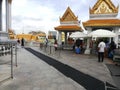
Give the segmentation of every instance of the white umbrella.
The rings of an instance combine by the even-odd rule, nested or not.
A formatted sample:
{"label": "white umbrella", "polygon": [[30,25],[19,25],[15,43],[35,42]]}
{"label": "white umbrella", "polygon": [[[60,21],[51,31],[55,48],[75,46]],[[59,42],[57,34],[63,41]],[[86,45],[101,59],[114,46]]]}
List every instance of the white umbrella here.
{"label": "white umbrella", "polygon": [[73,38],[80,38],[87,37],[87,35],[82,32],[75,32],[71,34],[70,37]]}
{"label": "white umbrella", "polygon": [[97,30],[96,30],[88,34],[88,37],[115,37],[116,35],[116,34],[108,30],[103,29],[99,29]]}

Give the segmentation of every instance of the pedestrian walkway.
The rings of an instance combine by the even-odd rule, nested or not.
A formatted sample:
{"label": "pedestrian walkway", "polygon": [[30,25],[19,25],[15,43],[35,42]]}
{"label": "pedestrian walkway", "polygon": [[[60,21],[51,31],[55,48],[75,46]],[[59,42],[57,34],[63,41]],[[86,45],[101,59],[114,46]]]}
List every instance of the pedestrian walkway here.
{"label": "pedestrian walkway", "polygon": [[14,75],[13,79],[11,79],[2,83],[0,83],[0,90],[85,90],[84,88],[74,81],[69,78],[65,76],[54,68],[38,58],[29,52],[27,51],[23,48],[22,48],[18,50],[18,67],[14,67]]}
{"label": "pedestrian walkway", "polygon": [[[1,83],[0,88],[0,90],[86,90],[83,86],[79,84],[75,81],[68,77],[67,77],[52,66],[48,64],[41,59],[35,56],[23,48],[19,48],[18,51],[18,67],[14,67],[14,75],[13,79],[11,79],[5,82]],[[60,62],[74,68],[75,69],[83,73],[91,76],[101,81],[110,83],[112,85],[116,86],[106,65],[112,63],[107,59],[102,63],[98,63],[97,61],[97,57],[95,56],[86,55],[76,54],[74,52],[70,51],[62,51],[59,53],[56,50],[56,54],[52,55],[47,54],[40,50],[39,47],[30,47],[33,49],[50,57],[51,57]],[[57,54],[61,54],[59,55]],[[73,74],[72,72],[71,74]]]}

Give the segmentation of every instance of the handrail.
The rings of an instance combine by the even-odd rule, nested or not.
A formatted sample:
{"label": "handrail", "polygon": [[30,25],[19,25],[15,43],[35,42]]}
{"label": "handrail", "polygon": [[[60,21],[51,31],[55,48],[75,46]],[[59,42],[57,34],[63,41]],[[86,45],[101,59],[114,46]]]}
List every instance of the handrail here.
{"label": "handrail", "polygon": [[[11,58],[10,59],[11,64],[10,62],[11,70],[11,74],[9,78],[13,78],[13,61],[14,57],[13,59],[14,55],[15,55],[15,63],[17,67],[17,41],[11,40],[0,40],[0,56],[2,56],[3,57],[8,55],[9,54]],[[15,49],[15,54],[13,52]],[[0,80],[0,82],[1,82],[1,81]]]}

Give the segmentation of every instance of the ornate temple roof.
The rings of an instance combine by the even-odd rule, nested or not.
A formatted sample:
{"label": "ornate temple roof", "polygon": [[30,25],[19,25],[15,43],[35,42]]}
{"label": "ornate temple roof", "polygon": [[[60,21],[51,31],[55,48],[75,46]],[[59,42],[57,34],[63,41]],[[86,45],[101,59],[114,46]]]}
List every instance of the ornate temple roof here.
{"label": "ornate temple roof", "polygon": [[97,19],[99,20],[95,19],[97,20],[89,20],[85,22],[83,22],[83,26],[85,27],[88,26],[86,27],[99,26],[120,26],[120,19]]}
{"label": "ornate temple roof", "polygon": [[79,23],[78,17],[76,17],[70,8],[71,7],[68,7],[63,15],[60,19],[60,24],[62,24],[56,27],[55,26],[55,30],[67,31],[71,31],[82,30],[80,26],[79,25],[80,21]]}
{"label": "ornate temple roof", "polygon": [[98,0],[95,5],[94,5],[92,9],[90,9],[90,20],[89,20],[85,22],[83,22],[83,26],[86,27],[94,27],[105,26],[109,27],[110,26],[120,26],[120,19],[117,19],[116,17],[118,13],[118,8],[120,7],[115,7],[113,3],[112,4],[111,0]]}
{"label": "ornate temple roof", "polygon": [[63,16],[62,17],[61,19],[60,17],[60,22],[69,21],[78,21],[78,17],[76,17],[70,8],[71,7],[68,7],[65,12]]}
{"label": "ornate temple roof", "polygon": [[112,4],[111,0],[98,0],[95,5],[94,5],[92,9],[90,8],[89,12],[91,13],[89,14],[109,14],[118,13],[118,10],[119,6],[115,7],[113,3]]}

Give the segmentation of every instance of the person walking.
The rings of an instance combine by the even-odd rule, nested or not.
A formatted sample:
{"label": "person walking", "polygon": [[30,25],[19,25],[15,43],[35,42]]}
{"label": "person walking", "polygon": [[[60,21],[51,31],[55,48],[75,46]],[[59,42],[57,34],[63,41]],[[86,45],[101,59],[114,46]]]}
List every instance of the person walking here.
{"label": "person walking", "polygon": [[20,45],[20,41],[18,37],[17,43],[18,47]]}
{"label": "person walking", "polygon": [[24,38],[22,38],[21,41],[21,46],[24,47]]}
{"label": "person walking", "polygon": [[47,48],[48,44],[48,39],[46,37],[45,41],[45,45]]}
{"label": "person walking", "polygon": [[104,54],[106,46],[106,45],[103,41],[103,40],[102,38],[98,45],[98,62],[103,62],[104,58]]}
{"label": "person walking", "polygon": [[55,51],[57,50],[58,44],[56,39],[54,39],[54,43]]}

